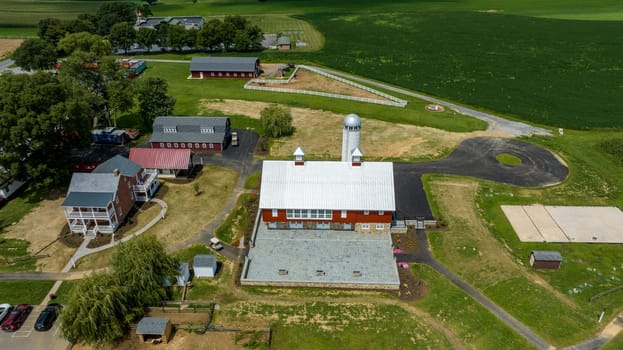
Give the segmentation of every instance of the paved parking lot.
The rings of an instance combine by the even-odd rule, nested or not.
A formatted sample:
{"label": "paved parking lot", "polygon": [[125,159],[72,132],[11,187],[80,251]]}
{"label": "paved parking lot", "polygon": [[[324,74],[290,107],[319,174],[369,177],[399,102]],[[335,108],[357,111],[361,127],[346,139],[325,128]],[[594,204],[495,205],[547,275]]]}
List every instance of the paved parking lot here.
{"label": "paved parking lot", "polygon": [[34,325],[39,314],[43,310],[44,306],[40,305],[34,305],[32,313],[28,317],[22,327],[17,332],[10,332],[0,331],[0,349],[5,350],[65,350],[68,344],[60,335],[58,327],[59,322],[55,322],[54,326],[49,331],[43,332],[34,331]]}

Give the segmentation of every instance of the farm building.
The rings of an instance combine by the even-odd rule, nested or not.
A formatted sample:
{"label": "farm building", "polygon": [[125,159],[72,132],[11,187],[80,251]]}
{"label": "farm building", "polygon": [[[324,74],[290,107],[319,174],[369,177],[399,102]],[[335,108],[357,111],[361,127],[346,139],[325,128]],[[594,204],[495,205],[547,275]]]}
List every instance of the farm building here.
{"label": "farm building", "polygon": [[221,152],[227,145],[231,138],[231,123],[229,118],[225,117],[182,117],[162,116],[156,118],[153,124],[153,132],[150,141],[151,147],[161,149],[190,149],[195,152]]}
{"label": "farm building", "polygon": [[201,29],[205,22],[205,18],[202,16],[181,16],[159,17],[143,17],[139,15],[135,24],[135,29],[144,28],[156,29],[157,26],[163,23],[170,25],[179,25],[184,26],[185,30],[194,29]]}
{"label": "farm building", "polygon": [[73,233],[113,233],[124,220],[136,202],[146,201],[150,199],[158,188],[157,172],[143,169],[137,164],[121,156],[115,156],[97,167],[92,173],[74,173],[65,199],[61,206],[64,211],[69,228]]}
{"label": "farm building", "polygon": [[563,258],[561,254],[556,251],[532,251],[530,255],[530,266],[535,268],[550,269],[559,269]]}
{"label": "farm building", "polygon": [[277,39],[276,46],[278,50],[290,50],[291,48],[291,42],[290,37],[286,36],[281,36]]}
{"label": "farm building", "polygon": [[205,277],[214,277],[217,272],[217,263],[215,255],[205,254],[201,254],[197,255],[193,258],[193,266],[194,276],[198,278]]}
{"label": "farm building", "polygon": [[354,230],[360,232],[389,232],[395,207],[393,168],[392,163],[382,162],[361,162],[358,149],[351,162],[333,161],[305,161],[303,150],[297,147],[294,161],[264,161],[263,166],[259,209],[260,207],[262,220],[270,229],[315,229]]}
{"label": "farm building", "polygon": [[168,343],[171,335],[172,330],[172,326],[170,318],[150,317],[143,317],[139,322],[136,329],[136,333],[139,337],[141,342],[150,341],[156,339],[161,339],[163,343]]}
{"label": "farm building", "polygon": [[401,286],[394,257],[390,232],[395,205],[393,163],[363,162],[359,146],[360,118],[350,114],[344,118],[343,148],[346,154],[341,161],[306,161],[304,151],[300,147],[295,150],[293,161],[264,160],[260,193],[260,219],[251,239],[251,249],[246,257],[241,276],[241,285],[254,285],[325,287],[396,290]]}
{"label": "farm building", "polygon": [[129,159],[139,164],[145,169],[152,169],[158,172],[158,177],[177,177],[180,172],[187,171],[192,167],[191,150],[187,148],[185,149],[137,148],[130,149]]}
{"label": "farm building", "polygon": [[256,57],[193,57],[190,64],[190,72],[192,78],[254,78],[260,75],[260,60]]}

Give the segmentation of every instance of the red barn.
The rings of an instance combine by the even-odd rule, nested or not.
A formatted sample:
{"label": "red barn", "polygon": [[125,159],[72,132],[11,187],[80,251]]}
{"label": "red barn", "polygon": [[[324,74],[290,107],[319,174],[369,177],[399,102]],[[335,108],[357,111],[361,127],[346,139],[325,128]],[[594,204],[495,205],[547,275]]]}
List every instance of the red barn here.
{"label": "red barn", "polygon": [[259,76],[260,72],[260,60],[256,57],[193,57],[190,64],[190,72],[192,78],[254,78]]}
{"label": "red barn", "polygon": [[231,139],[231,123],[229,117],[182,117],[162,116],[156,118],[153,124],[153,133],[150,140],[151,148],[185,149],[189,149],[195,152],[222,152]]}
{"label": "red barn", "polygon": [[360,232],[389,232],[395,207],[393,164],[386,162],[361,162],[360,158],[354,158],[352,162],[330,161],[304,161],[302,149],[298,148],[295,152],[295,161],[271,161],[267,160],[263,162],[260,201],[259,205],[263,222],[271,229],[313,229],[354,230]]}

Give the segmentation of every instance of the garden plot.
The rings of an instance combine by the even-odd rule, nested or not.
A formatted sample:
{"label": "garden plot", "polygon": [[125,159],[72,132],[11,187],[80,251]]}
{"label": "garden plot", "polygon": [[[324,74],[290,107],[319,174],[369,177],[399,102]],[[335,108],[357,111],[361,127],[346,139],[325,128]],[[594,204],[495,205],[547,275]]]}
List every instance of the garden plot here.
{"label": "garden plot", "polygon": [[595,243],[623,243],[623,212],[615,207],[553,206],[532,205],[528,206],[500,206],[513,227],[517,235],[522,242],[572,242]]}

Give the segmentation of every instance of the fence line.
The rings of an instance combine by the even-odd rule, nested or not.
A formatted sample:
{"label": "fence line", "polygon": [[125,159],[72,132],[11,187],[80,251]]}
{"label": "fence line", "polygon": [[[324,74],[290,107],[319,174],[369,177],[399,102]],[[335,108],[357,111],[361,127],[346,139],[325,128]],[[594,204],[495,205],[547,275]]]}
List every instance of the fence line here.
{"label": "fence line", "polygon": [[[311,66],[303,65],[297,65],[295,69],[287,80],[252,79],[244,85],[245,89],[265,91],[311,95],[348,100],[400,107],[405,107],[408,102],[404,100],[382,92],[352,81],[340,77]],[[329,78],[366,91],[387,99],[391,101],[376,100],[375,99],[316,91],[269,87],[251,85],[254,84],[288,84],[300,68],[306,69],[310,71]]]}
{"label": "fence line", "polygon": [[283,88],[266,87],[249,85],[252,82],[249,82],[243,86],[245,89],[265,91],[278,92],[291,93],[320,96],[348,100],[378,104],[386,105],[391,106],[403,107],[407,104],[403,104],[391,101],[385,101],[368,98],[329,93],[307,90],[302,90]]}

